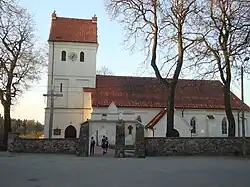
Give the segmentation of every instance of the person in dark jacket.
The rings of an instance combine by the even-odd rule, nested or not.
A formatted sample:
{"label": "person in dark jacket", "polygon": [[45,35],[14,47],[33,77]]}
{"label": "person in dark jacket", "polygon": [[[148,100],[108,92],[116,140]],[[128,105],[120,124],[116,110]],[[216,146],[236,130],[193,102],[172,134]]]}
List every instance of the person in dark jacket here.
{"label": "person in dark jacket", "polygon": [[108,146],[109,148],[108,139],[106,136],[105,141],[106,139],[105,144],[106,154],[108,151]]}
{"label": "person in dark jacket", "polygon": [[91,137],[90,150],[90,155],[94,155],[95,143],[94,137]]}
{"label": "person in dark jacket", "polygon": [[101,146],[103,150],[103,155],[105,155],[107,151],[106,150],[106,138],[107,137],[103,136],[102,141],[102,145]]}

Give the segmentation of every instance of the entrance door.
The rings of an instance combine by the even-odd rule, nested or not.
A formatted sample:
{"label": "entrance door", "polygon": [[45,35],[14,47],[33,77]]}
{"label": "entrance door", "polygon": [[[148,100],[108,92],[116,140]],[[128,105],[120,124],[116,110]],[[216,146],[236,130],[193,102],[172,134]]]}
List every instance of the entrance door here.
{"label": "entrance door", "polygon": [[65,129],[65,138],[76,138],[76,130],[74,126],[70,125]]}

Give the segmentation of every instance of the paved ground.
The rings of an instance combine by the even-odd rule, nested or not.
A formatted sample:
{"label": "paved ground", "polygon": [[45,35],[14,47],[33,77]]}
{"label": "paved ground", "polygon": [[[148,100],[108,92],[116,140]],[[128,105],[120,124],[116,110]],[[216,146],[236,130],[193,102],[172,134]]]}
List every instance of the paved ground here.
{"label": "paved ground", "polygon": [[250,160],[234,158],[198,157],[163,157],[157,158],[155,157],[143,159],[128,158],[122,159],[117,159],[110,157],[91,157],[85,158],[72,155],[57,155],[35,154],[16,154],[11,157],[6,153],[0,153],[0,186],[3,187],[154,187],[164,187],[168,186],[173,187],[250,187]]}
{"label": "paved ground", "polygon": [[[103,151],[103,149],[99,146],[95,146],[94,156],[103,156]],[[115,155],[115,150],[112,149],[108,149],[108,151],[104,156],[107,157],[114,157]]]}

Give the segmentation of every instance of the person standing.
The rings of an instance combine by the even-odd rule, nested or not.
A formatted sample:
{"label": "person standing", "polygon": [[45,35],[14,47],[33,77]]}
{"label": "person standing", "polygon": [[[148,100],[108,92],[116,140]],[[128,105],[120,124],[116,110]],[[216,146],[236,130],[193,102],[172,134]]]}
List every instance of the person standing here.
{"label": "person standing", "polygon": [[108,151],[109,144],[108,141],[108,137],[106,137],[105,140],[105,148],[106,154]]}
{"label": "person standing", "polygon": [[106,153],[106,138],[107,137],[103,136],[102,141],[102,145],[101,146],[103,151],[103,155],[107,154]]}
{"label": "person standing", "polygon": [[92,135],[91,139],[90,150],[90,155],[94,155],[95,143],[94,137]]}

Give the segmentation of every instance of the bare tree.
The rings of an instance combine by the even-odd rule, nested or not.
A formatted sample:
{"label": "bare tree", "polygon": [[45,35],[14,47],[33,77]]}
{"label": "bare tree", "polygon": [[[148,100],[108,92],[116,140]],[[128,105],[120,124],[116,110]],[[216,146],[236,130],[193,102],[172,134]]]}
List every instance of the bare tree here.
{"label": "bare tree", "polygon": [[102,75],[113,75],[113,72],[111,70],[104,66],[100,66],[102,67],[98,70],[97,69],[97,74]]}
{"label": "bare tree", "polygon": [[36,50],[35,41],[34,30],[34,26],[32,18],[26,10],[20,7],[16,6],[14,12],[9,9],[5,9],[6,11],[2,12],[0,19],[0,61],[1,65],[0,72],[0,101],[3,106],[4,110],[4,142],[6,147],[7,145],[8,133],[11,132],[11,121],[10,110],[14,100],[26,89],[28,88],[31,82],[39,79],[39,76],[43,67],[44,62],[40,51]]}
{"label": "bare tree", "polygon": [[16,0],[0,0],[0,14],[1,16],[3,12],[14,12],[16,11],[16,7],[17,5]]}
{"label": "bare tree", "polygon": [[[105,4],[109,14],[114,18],[119,19],[123,26],[125,31],[127,31],[126,36],[126,41],[132,49],[136,46],[141,45],[144,50],[146,50],[146,60],[149,60],[157,78],[161,83],[168,88],[167,119],[167,132],[166,136],[170,137],[173,136],[178,136],[179,133],[174,129],[174,125],[175,89],[180,75],[184,60],[184,52],[196,42],[195,36],[186,34],[186,32],[191,23],[188,22],[190,16],[195,16],[194,12],[196,9],[196,0],[146,0],[148,1],[140,0],[133,0],[129,1],[125,0],[106,0],[106,4]],[[174,67],[174,71],[172,77],[167,80],[162,72],[167,71],[163,68],[167,66],[170,67],[166,76],[167,78]],[[193,41],[189,41],[185,39],[191,37]]]}
{"label": "bare tree", "polygon": [[[2,11],[12,3],[12,0],[0,0],[0,10]],[[6,5],[7,5],[7,6],[6,7]]]}
{"label": "bare tree", "polygon": [[[246,56],[250,55],[250,49],[249,51],[250,44],[249,40],[250,36],[250,19],[249,15],[250,9],[250,1],[228,0],[203,0],[204,8],[202,12],[200,12],[199,19],[195,21],[198,28],[191,29],[200,37],[203,42],[195,47],[193,51],[193,57],[197,60],[191,67],[195,66],[200,75],[214,75],[218,74],[224,86],[224,97],[225,111],[229,124],[229,130],[228,137],[235,137],[235,120],[232,112],[231,103],[231,84],[233,77],[239,75],[240,68]],[[245,71],[249,72],[249,66],[245,66]]]}

